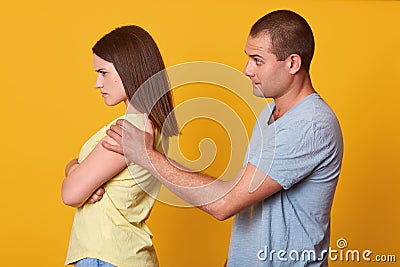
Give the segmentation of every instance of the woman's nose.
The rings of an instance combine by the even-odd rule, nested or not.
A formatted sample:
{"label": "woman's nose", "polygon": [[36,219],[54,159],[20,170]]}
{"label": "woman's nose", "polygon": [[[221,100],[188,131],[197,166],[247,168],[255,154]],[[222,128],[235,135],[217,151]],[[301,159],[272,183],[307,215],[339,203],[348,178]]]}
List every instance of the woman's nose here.
{"label": "woman's nose", "polygon": [[94,88],[98,89],[96,88],[102,88],[103,86],[103,84],[101,74],[98,74],[97,78],[96,79],[96,83],[95,81]]}

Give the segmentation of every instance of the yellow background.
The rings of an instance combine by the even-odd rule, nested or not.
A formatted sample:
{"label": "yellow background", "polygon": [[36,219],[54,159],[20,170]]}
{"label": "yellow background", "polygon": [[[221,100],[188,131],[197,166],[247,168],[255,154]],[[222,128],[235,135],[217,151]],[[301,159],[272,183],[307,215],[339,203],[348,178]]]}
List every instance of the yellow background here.
{"label": "yellow background", "polygon": [[[246,61],[243,51],[247,35],[251,25],[264,14],[277,8],[287,8],[299,12],[310,22],[316,37],[316,51],[311,73],[315,87],[334,109],[342,125],[345,143],[344,164],[332,211],[332,248],[336,248],[336,239],[343,238],[347,239],[349,249],[371,250],[376,254],[395,254],[400,262],[399,197],[400,177],[398,152],[400,148],[399,114],[400,40],[400,2],[396,1],[218,1],[214,0],[192,1],[76,1],[6,1],[0,8],[0,30],[1,140],[1,193],[0,250],[1,266],[63,266],[74,210],[61,204],[60,190],[65,164],[72,158],[77,156],[80,146],[94,132],[123,111],[123,107],[111,108],[105,106],[98,92],[93,87],[95,77],[91,60],[91,48],[95,41],[115,27],[127,24],[141,25],[152,34],[159,46],[168,66],[195,60],[217,61],[242,71]],[[222,266],[227,253],[231,221],[219,222],[202,212],[192,208],[178,208],[157,202],[149,221],[161,266]],[[191,138],[197,134],[205,137],[202,124],[193,124],[194,130],[189,130],[182,149],[191,157]],[[331,266],[396,266],[392,264],[334,262]],[[214,163],[208,172],[217,176],[226,162]],[[226,138],[218,139],[218,126],[206,130],[220,142],[226,142]],[[194,91],[187,90],[177,96],[178,102],[191,97]],[[211,90],[204,89],[199,95],[219,98]],[[250,128],[255,119],[250,117],[245,126]],[[249,85],[244,91],[252,90]]]}

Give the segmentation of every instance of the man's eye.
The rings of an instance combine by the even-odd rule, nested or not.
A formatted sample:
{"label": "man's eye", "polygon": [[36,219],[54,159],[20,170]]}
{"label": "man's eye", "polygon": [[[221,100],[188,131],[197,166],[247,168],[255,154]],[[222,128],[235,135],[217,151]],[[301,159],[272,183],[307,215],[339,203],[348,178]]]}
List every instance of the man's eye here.
{"label": "man's eye", "polygon": [[106,72],[102,71],[99,71],[99,73],[103,76],[105,76]]}
{"label": "man's eye", "polygon": [[262,60],[257,58],[255,58],[255,61],[257,65],[258,65],[262,64]]}

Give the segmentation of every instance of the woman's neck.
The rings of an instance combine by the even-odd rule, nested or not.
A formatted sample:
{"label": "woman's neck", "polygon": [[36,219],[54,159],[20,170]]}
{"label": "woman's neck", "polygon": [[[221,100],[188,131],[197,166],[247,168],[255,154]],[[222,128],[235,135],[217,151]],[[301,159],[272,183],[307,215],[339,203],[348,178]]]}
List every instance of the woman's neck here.
{"label": "woman's neck", "polygon": [[127,99],[126,101],[125,99],[126,113],[129,114],[141,114],[144,112],[141,112],[135,108],[131,103],[130,105],[130,101]]}

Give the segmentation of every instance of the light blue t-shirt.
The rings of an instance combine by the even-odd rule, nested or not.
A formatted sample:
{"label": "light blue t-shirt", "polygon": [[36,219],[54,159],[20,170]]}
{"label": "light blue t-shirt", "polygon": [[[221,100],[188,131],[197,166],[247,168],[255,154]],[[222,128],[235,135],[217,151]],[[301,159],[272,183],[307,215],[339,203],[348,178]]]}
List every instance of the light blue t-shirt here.
{"label": "light blue t-shirt", "polygon": [[[258,118],[248,148],[245,163],[249,162],[279,183],[284,188],[279,192],[242,211],[236,215],[232,229],[228,261],[228,267],[287,266],[327,266],[330,235],[330,213],[334,194],[341,167],[343,152],[343,142],[340,126],[334,113],[318,94],[314,93],[305,98],[276,121],[268,124],[274,105],[273,101],[264,109]],[[249,190],[254,190],[263,181],[253,181]]]}

